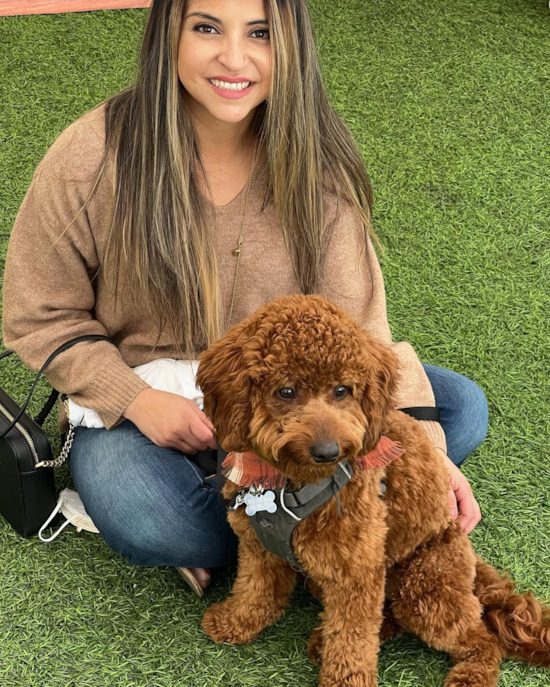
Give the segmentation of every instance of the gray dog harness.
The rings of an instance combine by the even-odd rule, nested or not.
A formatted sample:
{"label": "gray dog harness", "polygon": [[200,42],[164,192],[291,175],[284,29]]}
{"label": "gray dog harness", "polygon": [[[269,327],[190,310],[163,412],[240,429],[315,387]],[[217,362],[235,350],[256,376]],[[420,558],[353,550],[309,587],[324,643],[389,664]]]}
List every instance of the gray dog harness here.
{"label": "gray dog harness", "polygon": [[[265,549],[286,560],[296,572],[304,572],[294,553],[291,541],[293,532],[297,524],[334,496],[338,499],[337,495],[341,488],[347,484],[353,475],[353,468],[346,459],[338,464],[338,469],[333,476],[316,483],[307,484],[298,491],[288,492],[282,487],[266,490],[262,486],[242,489],[235,495],[229,505],[227,510],[235,510],[246,503],[246,511],[250,518],[250,522],[260,542]],[[382,488],[385,492],[385,481]],[[263,510],[256,510],[257,506]]]}

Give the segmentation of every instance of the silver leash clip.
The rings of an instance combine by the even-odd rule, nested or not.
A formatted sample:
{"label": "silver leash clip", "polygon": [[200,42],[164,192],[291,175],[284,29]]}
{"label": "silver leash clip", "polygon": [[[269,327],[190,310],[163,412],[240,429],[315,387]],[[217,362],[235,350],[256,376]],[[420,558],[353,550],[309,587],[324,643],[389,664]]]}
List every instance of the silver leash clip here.
{"label": "silver leash clip", "polygon": [[228,510],[237,510],[240,506],[245,504],[245,497],[250,494],[255,497],[263,495],[265,490],[262,485],[256,487],[253,483],[251,486],[238,492],[236,498],[234,505],[228,507]]}
{"label": "silver leash clip", "polygon": [[235,510],[239,508],[240,506],[244,504],[244,498],[247,492],[243,491],[241,491],[237,494],[235,502],[232,506],[229,506],[227,510]]}

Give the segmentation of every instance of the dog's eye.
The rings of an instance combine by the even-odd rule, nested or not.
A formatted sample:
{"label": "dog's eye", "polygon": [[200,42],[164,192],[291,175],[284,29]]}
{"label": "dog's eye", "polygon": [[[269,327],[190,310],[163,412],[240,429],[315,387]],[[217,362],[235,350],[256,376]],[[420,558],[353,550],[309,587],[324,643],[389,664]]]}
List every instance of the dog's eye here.
{"label": "dog's eye", "polygon": [[349,390],[348,387],[344,386],[345,385],[341,385],[337,387],[336,388],[334,393],[335,397],[335,398],[339,399],[343,398],[347,395]]}
{"label": "dog's eye", "polygon": [[281,399],[286,400],[290,400],[296,398],[295,393],[293,389],[288,387],[277,390],[277,394]]}

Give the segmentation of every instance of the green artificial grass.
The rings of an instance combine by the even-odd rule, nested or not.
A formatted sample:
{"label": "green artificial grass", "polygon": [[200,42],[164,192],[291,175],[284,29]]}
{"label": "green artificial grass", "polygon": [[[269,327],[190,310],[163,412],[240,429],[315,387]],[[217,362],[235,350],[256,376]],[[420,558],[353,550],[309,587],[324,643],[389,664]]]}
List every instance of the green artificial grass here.
{"label": "green artificial grass", "polygon": [[[456,0],[452,3],[421,0],[413,4],[386,0],[310,0],[325,81],[334,106],[354,131],[374,186],[374,227],[388,251],[381,262],[386,282],[389,318],[394,340],[410,341],[422,361],[452,369],[475,380],[486,392],[490,413],[489,435],[463,466],[484,516],[471,535],[476,550],[495,566],[509,571],[521,591],[532,589],[539,598],[550,598],[549,341],[550,210],[548,129],[550,62],[550,14],[545,0]],[[215,571],[213,584],[203,601],[193,595],[172,567],[132,567],[97,535],[68,528],[51,544],[22,539],[0,518],[0,684],[21,686],[222,687],[316,686],[318,671],[306,659],[306,642],[321,606],[301,588],[296,589],[286,616],[249,646],[216,645],[200,630],[204,609],[229,595],[236,568]],[[11,227],[36,167],[59,132],[103,99],[126,86],[132,77],[146,10],[0,18],[0,254],[3,266]],[[403,635],[381,648],[379,673],[381,687],[440,687],[451,664],[447,656]],[[550,672],[505,660],[499,685],[513,687],[550,686]],[[0,368],[1,386],[23,400],[35,375],[11,357]],[[66,465],[56,471],[57,488],[74,487]],[[50,387],[44,382],[39,388],[35,409],[46,399]],[[54,416],[47,423],[48,434],[58,448]]]}

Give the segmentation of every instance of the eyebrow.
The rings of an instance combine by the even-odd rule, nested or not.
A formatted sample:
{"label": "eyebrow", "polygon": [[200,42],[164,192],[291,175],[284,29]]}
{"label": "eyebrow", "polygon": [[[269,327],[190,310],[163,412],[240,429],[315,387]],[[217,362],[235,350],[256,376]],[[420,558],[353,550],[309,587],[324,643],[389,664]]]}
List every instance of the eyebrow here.
{"label": "eyebrow", "polygon": [[[194,16],[198,16],[222,24],[223,22],[219,19],[213,16],[206,13],[196,11],[188,14],[185,19],[186,20]],[[265,19],[261,19],[248,22],[247,25],[248,26],[260,24],[268,24],[268,21]]]}

